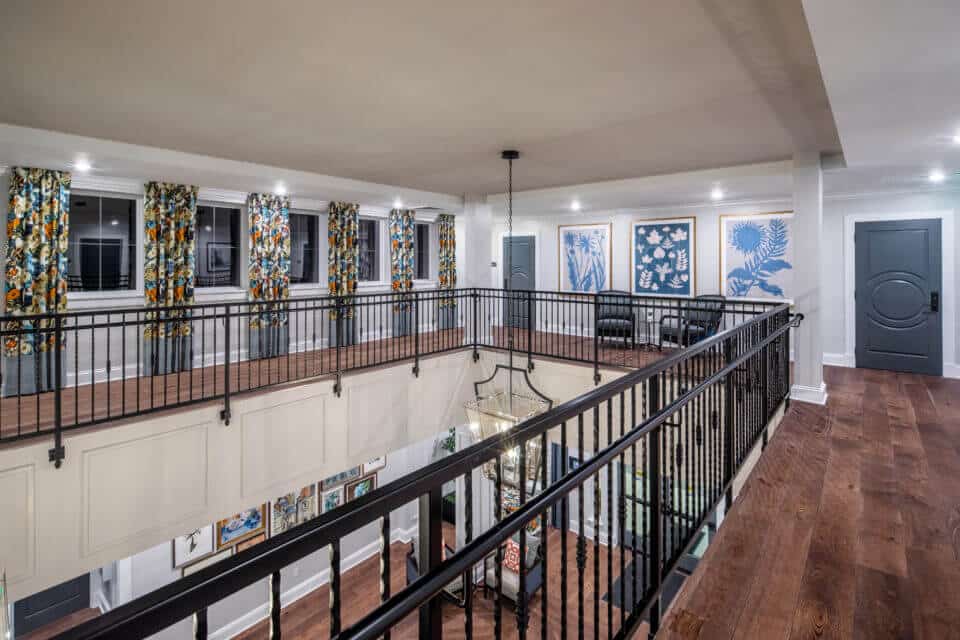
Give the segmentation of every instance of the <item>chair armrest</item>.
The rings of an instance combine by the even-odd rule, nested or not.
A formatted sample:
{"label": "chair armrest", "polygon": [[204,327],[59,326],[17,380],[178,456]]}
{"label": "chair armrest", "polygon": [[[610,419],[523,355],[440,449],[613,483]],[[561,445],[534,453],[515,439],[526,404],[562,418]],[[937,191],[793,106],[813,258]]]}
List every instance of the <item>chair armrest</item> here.
{"label": "chair armrest", "polygon": [[658,321],[658,326],[662,328],[664,321],[668,319],[676,319],[680,321],[680,326],[689,324],[685,317],[681,315],[669,314],[660,317]]}

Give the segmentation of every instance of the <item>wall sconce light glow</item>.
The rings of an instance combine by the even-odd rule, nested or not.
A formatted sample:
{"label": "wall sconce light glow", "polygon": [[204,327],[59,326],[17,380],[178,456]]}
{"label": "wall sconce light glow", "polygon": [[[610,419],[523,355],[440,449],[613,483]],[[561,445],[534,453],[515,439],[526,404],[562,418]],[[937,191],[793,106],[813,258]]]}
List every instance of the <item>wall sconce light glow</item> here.
{"label": "wall sconce light glow", "polygon": [[82,173],[86,173],[90,171],[92,167],[88,159],[81,157],[82,158],[77,158],[73,165],[74,170]]}
{"label": "wall sconce light glow", "polygon": [[277,183],[274,190],[277,195],[281,196],[285,196],[287,193],[286,186],[282,183]]}
{"label": "wall sconce light glow", "polygon": [[714,187],[710,194],[711,200],[715,201],[719,201],[723,199],[725,194],[723,190],[719,187]]}
{"label": "wall sconce light glow", "polygon": [[119,220],[115,218],[110,221],[111,226],[118,226],[119,224]]}
{"label": "wall sconce light glow", "polygon": [[958,132],[955,136],[954,134],[953,141],[954,143],[960,145],[960,132]]}
{"label": "wall sconce light glow", "polygon": [[930,182],[937,184],[944,182],[946,178],[945,174],[942,170],[936,169],[929,174],[929,178]]}
{"label": "wall sconce light glow", "polygon": [[401,199],[400,198],[396,198],[393,203],[393,208],[396,209],[402,209],[403,207],[403,203]]}
{"label": "wall sconce light glow", "polygon": [[581,204],[579,200],[573,200],[570,206],[571,210],[576,211],[580,211],[581,209]]}

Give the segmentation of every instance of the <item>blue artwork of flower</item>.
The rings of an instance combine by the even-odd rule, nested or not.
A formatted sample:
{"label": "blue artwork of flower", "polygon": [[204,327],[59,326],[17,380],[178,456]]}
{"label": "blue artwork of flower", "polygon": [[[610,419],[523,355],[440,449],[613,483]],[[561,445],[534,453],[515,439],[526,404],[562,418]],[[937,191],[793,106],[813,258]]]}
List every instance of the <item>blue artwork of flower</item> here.
{"label": "blue artwork of flower", "polygon": [[649,224],[635,224],[633,228],[634,240],[634,259],[633,292],[639,294],[688,296],[692,294],[693,279],[692,250],[692,222],[657,222]]}
{"label": "blue artwork of flower", "polygon": [[732,223],[728,231],[728,250],[729,256],[727,266],[731,268],[726,274],[726,295],[736,297],[767,297],[782,298],[787,297],[784,290],[785,278],[792,270],[792,264],[787,259],[791,248],[789,227],[784,219],[775,218],[767,221],[741,221]]}
{"label": "blue artwork of flower", "polygon": [[609,228],[605,225],[600,227],[561,228],[561,258],[563,290],[578,292],[595,292],[605,289],[607,285]]}

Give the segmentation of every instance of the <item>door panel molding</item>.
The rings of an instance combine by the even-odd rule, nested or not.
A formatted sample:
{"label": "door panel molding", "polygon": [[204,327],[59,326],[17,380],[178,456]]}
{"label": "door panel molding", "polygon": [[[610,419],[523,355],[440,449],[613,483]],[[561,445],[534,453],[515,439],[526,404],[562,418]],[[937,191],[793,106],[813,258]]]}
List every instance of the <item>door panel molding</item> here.
{"label": "door panel molding", "polygon": [[943,209],[897,213],[861,213],[847,214],[843,216],[844,300],[844,361],[855,367],[856,337],[856,307],[854,297],[856,284],[855,245],[854,238],[856,222],[872,222],[941,219],[941,254],[942,260],[941,279],[942,357],[945,376],[957,369],[956,348],[956,263],[954,241],[955,237],[955,215],[952,209]]}

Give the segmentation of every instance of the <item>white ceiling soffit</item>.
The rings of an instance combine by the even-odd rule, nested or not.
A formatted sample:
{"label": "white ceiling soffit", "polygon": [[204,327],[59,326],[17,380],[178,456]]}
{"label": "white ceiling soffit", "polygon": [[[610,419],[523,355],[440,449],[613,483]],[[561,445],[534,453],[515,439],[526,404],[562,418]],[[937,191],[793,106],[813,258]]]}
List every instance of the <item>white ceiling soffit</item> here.
{"label": "white ceiling soffit", "polygon": [[485,2],[292,0],[280,4],[251,0],[225,2],[99,0],[95,3],[43,0],[4,0],[0,5],[0,60],[0,122],[39,128],[449,194],[482,194],[502,191],[501,148],[518,147],[530,161],[516,188],[529,189],[781,160],[800,150],[840,151],[840,147],[800,0],[554,0],[548,3],[489,0]]}
{"label": "white ceiling soffit", "polygon": [[274,192],[281,184],[293,198],[293,204],[341,200],[378,208],[390,208],[398,198],[407,207],[433,207],[454,212],[462,209],[462,197],[372,183],[170,150],[121,143],[54,132],[0,124],[0,165],[40,167],[54,169],[70,170],[78,158],[86,158],[92,165],[92,171],[83,178],[88,182],[96,183],[99,176],[132,180],[136,183],[157,180],[197,185],[203,188],[229,190],[242,193],[257,192]]}
{"label": "white ceiling soffit", "polygon": [[960,145],[953,143],[953,136],[960,134],[960,48],[957,44],[960,7],[958,0],[802,0],[848,167],[885,167],[906,175],[922,176],[934,168],[960,170]]}

